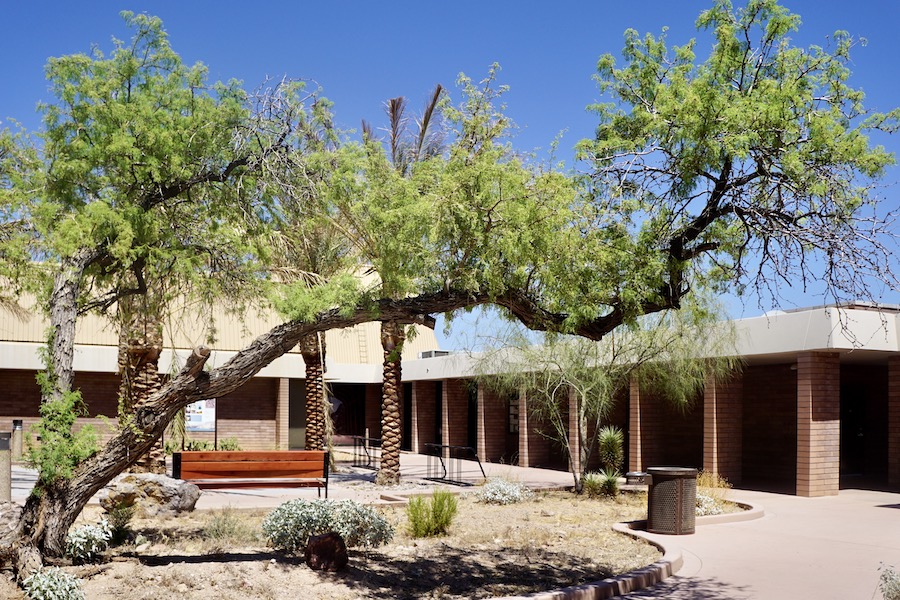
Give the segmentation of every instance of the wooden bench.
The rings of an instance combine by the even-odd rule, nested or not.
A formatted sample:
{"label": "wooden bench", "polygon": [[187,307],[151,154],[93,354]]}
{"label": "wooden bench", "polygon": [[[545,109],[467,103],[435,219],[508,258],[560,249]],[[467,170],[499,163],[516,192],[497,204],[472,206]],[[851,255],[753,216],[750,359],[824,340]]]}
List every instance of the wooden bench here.
{"label": "wooden bench", "polygon": [[173,477],[193,483],[204,489],[210,488],[255,487],[317,487],[319,497],[323,487],[328,498],[329,455],[328,451],[187,451],[173,453]]}

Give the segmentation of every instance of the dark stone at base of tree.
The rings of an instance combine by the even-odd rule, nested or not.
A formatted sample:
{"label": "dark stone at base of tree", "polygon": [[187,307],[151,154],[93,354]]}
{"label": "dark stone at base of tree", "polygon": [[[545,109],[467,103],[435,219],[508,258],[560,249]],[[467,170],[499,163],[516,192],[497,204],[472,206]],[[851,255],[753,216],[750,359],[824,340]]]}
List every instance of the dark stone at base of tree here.
{"label": "dark stone at base of tree", "polygon": [[311,569],[325,571],[338,571],[344,569],[347,565],[349,560],[345,543],[341,536],[333,531],[325,534],[310,537],[305,552],[305,561]]}

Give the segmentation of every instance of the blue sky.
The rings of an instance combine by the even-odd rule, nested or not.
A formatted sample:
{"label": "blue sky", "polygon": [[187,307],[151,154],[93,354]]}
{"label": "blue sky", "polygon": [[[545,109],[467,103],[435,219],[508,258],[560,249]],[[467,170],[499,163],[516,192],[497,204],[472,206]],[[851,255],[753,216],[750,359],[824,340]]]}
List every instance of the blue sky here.
{"label": "blue sky", "polygon": [[[711,3],[692,0],[645,0],[641,2],[575,1],[537,2],[533,1],[373,2],[305,2],[251,3],[228,0],[155,1],[95,0],[89,2],[5,2],[0,18],[0,122],[13,117],[30,130],[40,126],[35,110],[36,102],[49,99],[42,68],[50,56],[89,51],[93,43],[108,52],[112,37],[129,38],[118,12],[124,9],[161,16],[173,46],[187,62],[204,61],[213,79],[239,78],[252,88],[269,76],[314,79],[335,104],[337,125],[356,129],[362,118],[382,124],[382,103],[391,96],[406,95],[416,109],[437,82],[452,88],[460,71],[479,80],[494,61],[501,64],[500,82],[509,86],[508,113],[520,128],[514,141],[517,148],[544,151],[559,132],[566,130],[560,146],[563,157],[578,140],[591,135],[595,122],[583,108],[600,98],[592,80],[598,56],[608,52],[619,55],[625,28],[657,33],[667,25],[669,42],[676,45],[698,35],[693,25],[697,15]],[[798,45],[827,44],[827,36],[840,28],[869,41],[854,53],[852,84],[865,90],[870,107],[884,111],[900,104],[900,34],[900,1],[784,0],[783,4],[803,18],[803,26],[793,38]],[[460,318],[448,340],[438,331],[445,346],[456,347],[471,341],[472,321]],[[733,302],[730,310],[735,317],[760,313],[755,303],[744,308]],[[895,206],[900,196],[894,184],[883,191],[888,203]],[[900,151],[900,138],[878,140],[896,152]],[[885,180],[890,185],[900,180],[900,169],[893,168]],[[797,297],[796,305],[817,305],[815,297]]]}

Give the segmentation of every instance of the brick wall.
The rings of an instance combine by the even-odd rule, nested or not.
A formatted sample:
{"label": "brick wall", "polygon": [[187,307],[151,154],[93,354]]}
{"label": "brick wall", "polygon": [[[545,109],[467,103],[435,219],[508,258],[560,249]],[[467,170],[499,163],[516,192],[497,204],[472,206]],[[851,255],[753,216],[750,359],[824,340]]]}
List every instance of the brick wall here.
{"label": "brick wall", "polygon": [[673,466],[701,468],[703,459],[703,417],[702,398],[698,397],[690,406],[683,408],[676,407],[669,401],[641,390],[637,384],[633,383],[630,390],[629,423],[629,470],[645,470],[649,467],[664,466]]}
{"label": "brick wall", "polygon": [[495,393],[487,389],[482,385],[478,385],[478,410],[477,453],[482,461],[491,462],[498,462],[502,460],[506,452],[506,442],[509,425],[508,420],[509,408],[507,402]]}
{"label": "brick wall", "polygon": [[552,462],[551,451],[549,439],[537,433],[547,427],[537,419],[529,409],[527,395],[520,392],[519,401],[519,466],[526,467],[546,467]]}
{"label": "brick wall", "polygon": [[424,443],[440,443],[435,439],[436,423],[436,394],[437,384],[433,381],[414,381],[412,387],[412,416],[413,422],[411,446],[413,452],[425,453]]}
{"label": "brick wall", "polygon": [[468,398],[467,381],[462,379],[449,379],[443,381],[442,426],[442,445],[468,446]]}
{"label": "brick wall", "polygon": [[739,374],[728,381],[722,382],[709,381],[705,387],[703,402],[704,424],[704,448],[703,469],[717,474],[725,478],[734,485],[740,485],[742,478],[742,442],[743,382]]}
{"label": "brick wall", "polygon": [[[219,440],[231,437],[237,438],[239,444],[243,450],[273,450],[276,444],[275,419],[278,394],[278,379],[270,378],[255,378],[250,380],[237,390],[216,400],[217,435]],[[190,438],[213,441],[214,433],[193,433]]]}
{"label": "brick wall", "polygon": [[813,496],[836,495],[839,489],[840,433],[840,374],[839,355],[835,353],[807,352],[797,357],[797,494],[801,496]]}
{"label": "brick wall", "polygon": [[742,480],[744,484],[761,489],[793,493],[796,481],[797,397],[797,374],[790,364],[747,367],[743,373],[743,413],[742,436],[743,455]]}

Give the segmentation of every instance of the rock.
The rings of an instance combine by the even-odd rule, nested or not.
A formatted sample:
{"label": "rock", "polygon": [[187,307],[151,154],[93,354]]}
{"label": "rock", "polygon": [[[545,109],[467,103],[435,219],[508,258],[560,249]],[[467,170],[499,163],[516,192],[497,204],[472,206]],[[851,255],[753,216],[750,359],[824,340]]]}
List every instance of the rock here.
{"label": "rock", "polygon": [[305,552],[305,561],[312,570],[332,571],[339,571],[346,567],[349,561],[345,543],[341,536],[333,531],[325,534],[310,537]]}
{"label": "rock", "polygon": [[120,506],[135,506],[135,516],[141,518],[174,515],[179,513],[193,511],[201,490],[194,484],[171,478],[165,475],[145,473],[137,474],[129,473],[117,477],[107,487],[107,495],[100,500],[101,506],[108,512]]}

